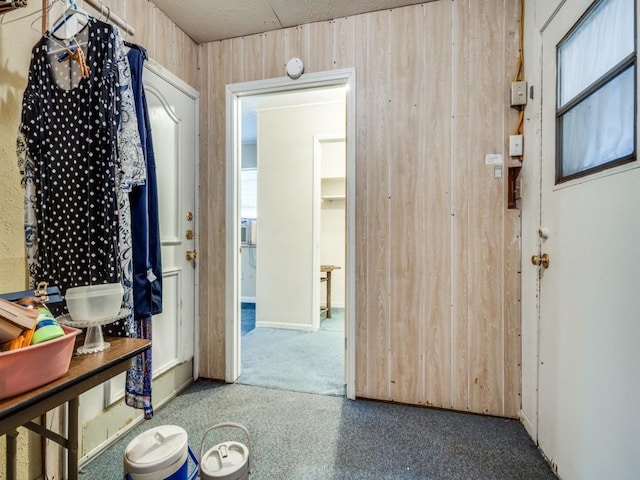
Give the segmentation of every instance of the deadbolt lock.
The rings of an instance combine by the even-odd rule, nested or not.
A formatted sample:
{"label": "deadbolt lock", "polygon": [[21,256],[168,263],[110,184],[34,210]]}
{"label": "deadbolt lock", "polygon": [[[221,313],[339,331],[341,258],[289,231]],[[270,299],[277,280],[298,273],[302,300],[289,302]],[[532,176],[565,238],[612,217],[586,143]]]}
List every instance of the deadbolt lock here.
{"label": "deadbolt lock", "polygon": [[189,229],[186,232],[185,236],[187,240],[192,240],[194,238],[194,234],[193,230]]}
{"label": "deadbolt lock", "polygon": [[541,266],[545,269],[549,267],[550,259],[549,254],[545,253],[541,255],[534,255],[531,257],[531,261],[533,265],[537,266]]}
{"label": "deadbolt lock", "polygon": [[186,253],[186,258],[189,262],[190,261],[197,259],[198,253],[197,255],[197,251],[193,250],[187,250]]}
{"label": "deadbolt lock", "polygon": [[192,221],[194,217],[193,213],[192,212],[188,212],[186,216],[187,221]]}

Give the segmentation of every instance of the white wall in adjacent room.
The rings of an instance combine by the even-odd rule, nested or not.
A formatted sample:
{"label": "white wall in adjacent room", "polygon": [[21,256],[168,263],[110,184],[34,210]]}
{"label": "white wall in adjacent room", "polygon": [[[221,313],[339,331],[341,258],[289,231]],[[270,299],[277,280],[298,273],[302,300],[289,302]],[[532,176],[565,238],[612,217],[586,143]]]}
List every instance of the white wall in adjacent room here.
{"label": "white wall in adjacent room", "polygon": [[319,277],[319,273],[312,270],[313,169],[314,134],[333,132],[337,126],[344,126],[346,122],[344,104],[331,103],[258,111],[258,154],[259,164],[258,187],[260,259],[257,268],[256,307],[256,325],[287,328],[311,329],[313,317],[317,312],[312,311],[312,291]]}

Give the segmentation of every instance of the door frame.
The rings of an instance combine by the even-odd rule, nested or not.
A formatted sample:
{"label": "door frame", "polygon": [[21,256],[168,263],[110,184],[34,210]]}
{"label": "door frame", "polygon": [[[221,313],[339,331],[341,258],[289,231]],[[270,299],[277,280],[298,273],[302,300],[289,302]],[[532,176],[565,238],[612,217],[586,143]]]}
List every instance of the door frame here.
{"label": "door frame", "polygon": [[342,86],[346,87],[346,99],[347,121],[346,132],[347,150],[346,154],[347,184],[347,213],[346,306],[346,347],[345,364],[347,392],[347,398],[355,399],[355,332],[356,320],[355,297],[355,255],[356,225],[355,218],[356,180],[356,77],[354,68],[349,68],[316,73],[306,74],[296,80],[284,77],[226,85],[226,269],[225,292],[225,382],[234,383],[240,373],[241,352],[239,310],[240,286],[239,263],[240,244],[239,239],[239,188],[240,154],[237,147],[241,133],[239,101],[241,97],[273,93],[282,93],[321,87]]}
{"label": "door frame", "polygon": [[[321,264],[321,219],[322,189],[321,185],[322,179],[322,143],[341,142],[347,143],[346,135],[342,134],[332,134],[316,133],[313,139],[313,235],[313,247],[312,270],[316,272],[320,272]],[[312,292],[312,307],[311,311],[312,319],[312,331],[317,331],[320,327],[321,319],[320,283],[316,282]],[[346,167],[346,156],[345,158],[345,169]]]}

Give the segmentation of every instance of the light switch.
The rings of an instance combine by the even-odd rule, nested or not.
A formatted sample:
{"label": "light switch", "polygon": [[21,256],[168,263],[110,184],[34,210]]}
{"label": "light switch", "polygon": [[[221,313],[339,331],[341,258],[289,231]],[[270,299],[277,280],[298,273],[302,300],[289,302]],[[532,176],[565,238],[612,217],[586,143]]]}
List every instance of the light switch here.
{"label": "light switch", "polygon": [[519,81],[517,82],[512,82],[511,86],[510,105],[511,107],[518,106],[526,105],[527,101],[527,81]]}

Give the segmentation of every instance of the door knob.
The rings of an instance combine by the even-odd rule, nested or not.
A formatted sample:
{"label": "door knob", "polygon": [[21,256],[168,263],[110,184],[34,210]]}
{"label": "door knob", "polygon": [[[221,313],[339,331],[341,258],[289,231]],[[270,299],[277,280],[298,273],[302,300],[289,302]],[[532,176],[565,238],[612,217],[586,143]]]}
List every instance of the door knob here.
{"label": "door knob", "polygon": [[187,250],[186,253],[186,259],[189,261],[195,260],[197,257],[198,256],[197,251],[193,250]]}
{"label": "door knob", "polygon": [[549,267],[550,259],[549,254],[545,253],[541,255],[534,255],[531,257],[531,261],[533,265],[537,266],[541,266],[545,269]]}

